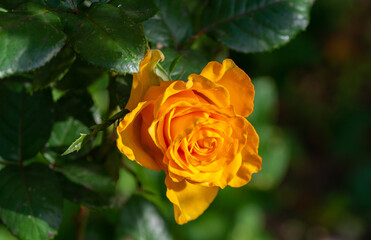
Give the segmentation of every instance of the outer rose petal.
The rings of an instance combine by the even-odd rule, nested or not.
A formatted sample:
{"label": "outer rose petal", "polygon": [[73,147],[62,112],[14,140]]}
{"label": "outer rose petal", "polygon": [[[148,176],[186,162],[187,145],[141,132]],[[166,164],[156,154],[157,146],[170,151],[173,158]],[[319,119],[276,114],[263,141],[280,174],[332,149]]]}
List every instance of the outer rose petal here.
{"label": "outer rose petal", "polygon": [[151,156],[143,147],[143,144],[141,140],[141,126],[142,122],[141,111],[151,102],[141,102],[132,112],[128,113],[120,123],[117,129],[118,138],[116,143],[119,150],[124,154],[131,160],[135,160],[141,165],[148,168],[158,171],[162,170],[161,169],[154,159]]}
{"label": "outer rose petal", "polygon": [[133,81],[129,100],[125,108],[131,111],[136,107],[139,102],[141,102],[146,92],[150,86],[154,86],[159,85],[163,80],[155,74],[155,68],[159,61],[164,61],[164,56],[161,51],[157,50],[151,50],[147,52],[147,53],[144,59],[140,62],[139,73],[133,74]]}
{"label": "outer rose petal", "polygon": [[259,138],[255,130],[252,125],[248,122],[247,135],[247,143],[245,147],[241,152],[242,158],[242,164],[234,177],[229,184],[230,186],[235,187],[240,187],[246,184],[250,181],[252,174],[260,171],[262,162],[262,158],[258,154]]}
{"label": "outer rose petal", "polygon": [[228,91],[225,87],[221,86],[210,80],[202,76],[196,74],[192,74],[188,77],[187,88],[194,90],[199,94],[201,95],[201,97],[211,104],[214,104],[219,107],[225,107],[229,105],[230,105],[230,95]]}
{"label": "outer rose petal", "polygon": [[185,180],[181,182],[173,182],[170,177],[166,176],[165,182],[167,187],[167,192],[166,194],[169,200],[173,203],[174,207],[174,213],[177,224],[184,224],[191,220],[195,219],[199,216],[205,211],[216,196],[219,189],[219,187],[206,187],[199,185],[190,183]]}
{"label": "outer rose petal", "polygon": [[223,60],[223,64],[214,61],[207,64],[207,65],[202,71],[200,75],[223,86],[228,89],[230,95],[230,99],[231,105],[233,105],[237,114],[246,117],[252,113],[253,109],[253,103],[255,91],[254,92],[254,87],[248,75],[241,69],[230,59]]}

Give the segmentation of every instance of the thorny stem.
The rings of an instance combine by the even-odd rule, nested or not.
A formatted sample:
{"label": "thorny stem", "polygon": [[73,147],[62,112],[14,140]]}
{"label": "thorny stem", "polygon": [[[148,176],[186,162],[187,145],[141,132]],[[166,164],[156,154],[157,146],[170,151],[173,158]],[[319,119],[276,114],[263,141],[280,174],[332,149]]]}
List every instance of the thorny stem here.
{"label": "thorny stem", "polygon": [[84,206],[80,206],[79,214],[78,215],[76,220],[77,224],[76,235],[76,240],[82,240],[84,239],[87,222],[89,214],[89,210],[88,208]]}

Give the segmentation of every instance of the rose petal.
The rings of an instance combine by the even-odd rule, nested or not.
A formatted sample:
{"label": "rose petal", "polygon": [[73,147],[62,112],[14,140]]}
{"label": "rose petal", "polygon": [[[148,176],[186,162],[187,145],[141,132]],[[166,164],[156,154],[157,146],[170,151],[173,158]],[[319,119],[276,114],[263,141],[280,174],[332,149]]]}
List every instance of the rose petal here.
{"label": "rose petal", "polygon": [[250,115],[253,110],[253,103],[255,91],[254,92],[254,87],[248,75],[241,69],[230,59],[223,60],[223,64],[216,62],[209,62],[205,68],[202,71],[200,75],[212,81],[225,87],[229,92],[231,105],[233,105],[237,114],[246,117]]}
{"label": "rose petal", "polygon": [[142,122],[141,111],[151,102],[140,102],[134,110],[126,115],[117,128],[118,139],[116,141],[118,149],[124,154],[131,160],[135,160],[141,165],[148,168],[158,171],[162,170],[153,158],[152,159],[151,153],[146,151],[143,144],[141,140],[141,128]]}
{"label": "rose petal", "polygon": [[155,68],[159,61],[164,61],[164,56],[161,51],[157,50],[151,50],[147,52],[147,53],[144,59],[140,62],[139,73],[133,74],[133,81],[129,100],[125,108],[129,110],[133,110],[137,105],[141,100],[142,102],[143,97],[150,86],[158,86],[163,81],[155,72]]}
{"label": "rose petal", "polygon": [[242,161],[241,167],[239,169],[232,180],[230,181],[228,185],[234,187],[240,187],[246,184],[250,181],[252,174],[260,171],[262,162],[262,158],[258,154],[258,150],[259,138],[255,130],[252,125],[248,121],[247,132],[247,143],[241,153]]}
{"label": "rose petal", "polygon": [[152,86],[149,88],[148,89],[144,96],[142,101],[154,101],[158,99],[164,92],[173,82],[171,81],[162,81],[159,86]]}
{"label": "rose petal", "polygon": [[230,95],[225,87],[221,86],[210,80],[202,76],[196,74],[192,74],[188,77],[187,88],[191,89],[202,98],[207,102],[211,104],[214,104],[219,107],[223,108],[229,105],[230,105]]}
{"label": "rose petal", "polygon": [[169,200],[173,203],[174,207],[174,213],[177,224],[184,224],[191,220],[195,219],[199,216],[205,211],[216,196],[219,189],[218,187],[206,187],[195,184],[190,183],[185,180],[177,183],[172,181],[168,176],[165,181],[167,188],[167,192],[166,194]]}

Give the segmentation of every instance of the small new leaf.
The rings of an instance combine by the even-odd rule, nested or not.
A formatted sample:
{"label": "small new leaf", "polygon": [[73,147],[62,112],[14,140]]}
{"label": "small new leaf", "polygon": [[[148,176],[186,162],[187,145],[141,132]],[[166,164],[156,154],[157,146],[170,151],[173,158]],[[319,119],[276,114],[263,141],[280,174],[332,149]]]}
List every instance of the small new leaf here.
{"label": "small new leaf", "polygon": [[[90,136],[90,133],[89,135],[87,134],[81,134],[80,132],[80,137],[71,144],[68,148],[62,155],[63,156],[64,156],[71,153],[75,151],[79,151],[86,141],[84,143],[84,139],[88,136]],[[89,139],[88,137],[87,141]]]}
{"label": "small new leaf", "polygon": [[67,155],[75,151],[79,151],[84,145],[100,131],[102,131],[109,127],[111,125],[117,120],[123,118],[128,112],[129,111],[125,109],[121,111],[120,111],[104,122],[100,124],[98,124],[93,127],[93,131],[89,134],[79,134],[81,135],[77,140],[73,142],[70,146],[62,155],[63,156]]}

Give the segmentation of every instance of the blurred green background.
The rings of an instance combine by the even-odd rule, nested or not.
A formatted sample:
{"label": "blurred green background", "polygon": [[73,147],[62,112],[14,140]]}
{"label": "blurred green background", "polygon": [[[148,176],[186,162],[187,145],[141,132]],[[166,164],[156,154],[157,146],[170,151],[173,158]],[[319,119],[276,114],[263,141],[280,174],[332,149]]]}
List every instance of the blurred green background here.
{"label": "blurred green background", "polygon": [[315,2],[311,12],[311,20],[308,29],[284,47],[268,53],[244,54],[231,51],[229,56],[252,78],[256,92],[254,114],[248,118],[254,125],[260,137],[259,151],[263,159],[262,171],[253,176],[251,183],[240,189],[228,188],[220,191],[215,201],[200,218],[184,226],[173,226],[175,239],[225,239],[242,240],[246,239],[325,240],[338,240],[371,239],[371,0],[320,0]]}
{"label": "blurred green background", "polygon": [[[205,213],[196,220],[182,226],[176,225],[171,205],[165,195],[164,174],[145,169],[131,161],[125,161],[127,168],[132,170],[137,178],[125,169],[121,169],[116,190],[123,196],[115,201],[128,201],[121,211],[106,209],[82,209],[74,203],[65,200],[63,221],[56,240],[74,239],[99,240],[121,239],[116,236],[125,236],[129,231],[135,239],[247,240],[364,240],[371,239],[371,0],[318,0],[314,4],[308,29],[285,46],[271,52],[245,55],[223,48],[219,49],[210,60],[222,60],[228,56],[252,78],[256,92],[254,113],[248,118],[254,125],[260,137],[259,152],[263,159],[262,171],[252,176],[252,181],[246,186],[236,189],[228,187],[220,191],[217,197]],[[0,240],[10,240],[15,239],[4,226],[0,224]],[[155,206],[136,196],[131,197],[138,187]],[[202,50],[207,51],[209,39],[201,39]],[[122,155],[108,147],[109,157]],[[84,237],[78,235],[80,230],[86,232]]]}

